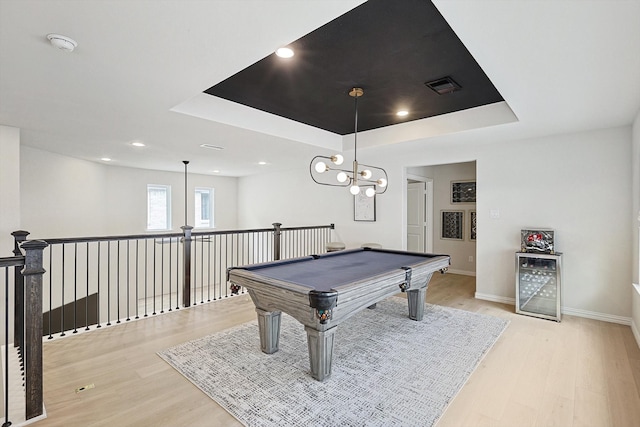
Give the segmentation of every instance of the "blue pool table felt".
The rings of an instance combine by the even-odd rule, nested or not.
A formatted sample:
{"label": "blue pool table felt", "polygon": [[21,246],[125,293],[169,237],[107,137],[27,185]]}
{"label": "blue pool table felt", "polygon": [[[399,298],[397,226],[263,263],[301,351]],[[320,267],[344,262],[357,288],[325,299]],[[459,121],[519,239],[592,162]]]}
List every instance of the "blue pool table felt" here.
{"label": "blue pool table felt", "polygon": [[273,265],[242,267],[245,269],[270,278],[297,284],[318,291],[324,292],[341,285],[357,282],[377,275],[417,264],[429,260],[429,256],[363,250],[354,252],[350,251],[332,253],[315,259],[310,257],[298,259]]}

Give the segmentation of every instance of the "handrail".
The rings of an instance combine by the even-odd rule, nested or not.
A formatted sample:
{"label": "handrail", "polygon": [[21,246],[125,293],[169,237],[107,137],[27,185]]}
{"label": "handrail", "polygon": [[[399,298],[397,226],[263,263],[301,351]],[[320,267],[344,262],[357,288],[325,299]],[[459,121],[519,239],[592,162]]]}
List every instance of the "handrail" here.
{"label": "handrail", "polygon": [[7,267],[16,267],[23,266],[25,257],[23,256],[14,256],[12,257],[8,257],[0,258],[0,268]]}
{"label": "handrail", "polygon": [[[123,235],[100,236],[86,237],[54,238],[50,238],[38,239],[45,241],[50,244],[79,243],[105,241],[130,240],[147,239],[175,237],[183,237],[183,233],[179,232],[174,232],[170,233],[155,233]],[[214,231],[212,230],[192,231],[192,236],[211,235],[238,234],[245,234],[261,232],[268,232],[273,231],[273,228],[258,228],[254,229],[243,229],[221,230]],[[329,224],[331,225],[288,227],[281,227],[281,230],[311,230],[328,228],[335,229],[335,224]]]}

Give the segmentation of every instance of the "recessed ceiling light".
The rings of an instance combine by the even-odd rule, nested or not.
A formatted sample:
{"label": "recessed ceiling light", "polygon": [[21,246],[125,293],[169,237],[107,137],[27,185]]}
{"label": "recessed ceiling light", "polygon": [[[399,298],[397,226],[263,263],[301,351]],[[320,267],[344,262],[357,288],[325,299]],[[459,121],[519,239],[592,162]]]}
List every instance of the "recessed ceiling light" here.
{"label": "recessed ceiling light", "polygon": [[402,117],[406,116],[410,113],[406,110],[400,110],[398,111],[397,111],[396,115]]}
{"label": "recessed ceiling light", "polygon": [[275,52],[278,57],[285,58],[290,58],[294,56],[294,51],[290,48],[286,47],[282,47],[278,49]]}
{"label": "recessed ceiling light", "polygon": [[106,162],[110,162],[112,159],[107,157],[103,157],[102,159],[101,157],[101,160]]}
{"label": "recessed ceiling light", "polygon": [[144,147],[145,145],[145,144],[139,141],[135,141],[130,144],[133,146],[140,147]]}
{"label": "recessed ceiling light", "polygon": [[76,41],[66,36],[57,34],[48,34],[47,37],[53,46],[61,50],[69,52],[73,51],[77,45]]}
{"label": "recessed ceiling light", "polygon": [[224,147],[212,145],[213,144],[201,144],[200,147],[205,148],[216,150],[224,150]]}
{"label": "recessed ceiling light", "polygon": [[220,173],[220,170],[216,170],[218,169],[211,171],[214,173]]}
{"label": "recessed ceiling light", "polygon": [[268,163],[264,161],[261,161],[257,163],[260,165],[265,165]]}

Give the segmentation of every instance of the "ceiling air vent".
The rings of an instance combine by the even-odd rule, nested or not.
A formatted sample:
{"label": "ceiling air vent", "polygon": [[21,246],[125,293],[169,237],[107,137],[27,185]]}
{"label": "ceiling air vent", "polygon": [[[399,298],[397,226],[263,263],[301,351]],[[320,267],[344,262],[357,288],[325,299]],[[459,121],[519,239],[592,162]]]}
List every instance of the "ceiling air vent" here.
{"label": "ceiling air vent", "polygon": [[461,86],[456,83],[452,78],[447,76],[436,80],[424,83],[425,85],[440,95],[448,94],[457,91],[461,89]]}

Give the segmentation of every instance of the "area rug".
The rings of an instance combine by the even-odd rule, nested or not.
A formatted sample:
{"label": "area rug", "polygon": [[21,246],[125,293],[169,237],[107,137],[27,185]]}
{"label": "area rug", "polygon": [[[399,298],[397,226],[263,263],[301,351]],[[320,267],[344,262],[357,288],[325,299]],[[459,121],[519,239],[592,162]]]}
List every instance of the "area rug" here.
{"label": "area rug", "polygon": [[407,300],[395,296],[379,303],[375,309],[362,311],[339,325],[335,338],[332,375],[322,383],[310,377],[306,334],[302,325],[283,312],[279,351],[271,355],[260,352],[258,325],[254,321],[159,352],[161,357],[246,426],[256,427],[289,426],[433,426],[470,375],[507,326],[508,322],[500,318],[428,304],[422,322],[412,321],[407,316]]}

